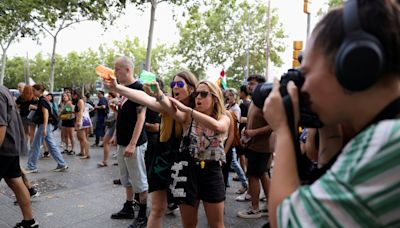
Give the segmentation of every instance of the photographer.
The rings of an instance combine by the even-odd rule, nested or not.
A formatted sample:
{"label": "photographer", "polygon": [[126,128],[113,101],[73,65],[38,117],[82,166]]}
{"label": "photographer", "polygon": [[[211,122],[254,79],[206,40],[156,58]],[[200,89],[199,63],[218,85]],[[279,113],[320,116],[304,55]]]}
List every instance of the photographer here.
{"label": "photographer", "polygon": [[[400,121],[396,119],[400,112],[400,4],[395,1],[384,1],[348,0],[343,8],[336,9],[328,13],[317,25],[308,42],[301,68],[306,81],[301,88],[301,96],[326,126],[344,124],[354,131],[354,137],[345,145],[333,166],[319,179],[310,186],[301,186],[297,168],[293,138],[286,117],[278,82],[274,82],[274,88],[264,104],[264,116],[277,135],[276,148],[276,157],[269,198],[270,220],[273,227],[301,226],[306,227],[380,227],[387,226],[398,227],[400,223],[400,206],[397,193],[400,189],[400,179],[398,172],[400,167],[399,138]],[[289,82],[287,88],[293,104],[295,123],[300,119],[299,104],[299,90],[293,82]]]}

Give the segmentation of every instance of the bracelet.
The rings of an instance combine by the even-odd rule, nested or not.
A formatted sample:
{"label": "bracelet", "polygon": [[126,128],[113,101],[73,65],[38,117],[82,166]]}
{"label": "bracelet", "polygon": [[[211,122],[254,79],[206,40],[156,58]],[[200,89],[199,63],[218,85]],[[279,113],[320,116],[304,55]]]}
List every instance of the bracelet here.
{"label": "bracelet", "polygon": [[160,96],[156,96],[156,101],[159,102],[163,100],[164,96],[163,92]]}

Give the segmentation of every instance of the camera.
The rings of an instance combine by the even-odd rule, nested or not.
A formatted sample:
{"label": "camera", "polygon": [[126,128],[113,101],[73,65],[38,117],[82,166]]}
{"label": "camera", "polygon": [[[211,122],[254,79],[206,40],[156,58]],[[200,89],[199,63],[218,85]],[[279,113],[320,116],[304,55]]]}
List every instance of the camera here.
{"label": "camera", "polygon": [[[296,69],[289,69],[286,73],[282,75],[280,82],[280,91],[282,98],[288,97],[289,95],[287,89],[287,85],[289,81],[293,81],[295,85],[299,88],[299,92],[298,96],[299,96],[300,119],[299,124],[301,127],[314,128],[320,128],[324,125],[319,119],[317,115],[311,111],[309,106],[305,101],[304,95],[301,94],[300,89],[304,82],[304,78],[300,70]],[[252,95],[253,102],[258,108],[263,109],[264,102],[267,97],[272,90],[273,84],[271,83],[264,83],[257,85],[253,92],[253,97]],[[287,113],[288,116],[294,113]],[[282,99],[285,101],[286,99]]]}

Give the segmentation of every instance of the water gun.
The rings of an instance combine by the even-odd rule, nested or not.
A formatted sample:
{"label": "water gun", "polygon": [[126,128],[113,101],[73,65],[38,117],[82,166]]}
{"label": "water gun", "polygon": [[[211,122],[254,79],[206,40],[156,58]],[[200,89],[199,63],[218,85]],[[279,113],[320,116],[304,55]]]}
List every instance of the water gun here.
{"label": "water gun", "polygon": [[106,80],[111,80],[113,76],[114,77],[115,77],[114,72],[115,71],[107,67],[102,65],[98,65],[95,69],[96,73],[101,77]]}

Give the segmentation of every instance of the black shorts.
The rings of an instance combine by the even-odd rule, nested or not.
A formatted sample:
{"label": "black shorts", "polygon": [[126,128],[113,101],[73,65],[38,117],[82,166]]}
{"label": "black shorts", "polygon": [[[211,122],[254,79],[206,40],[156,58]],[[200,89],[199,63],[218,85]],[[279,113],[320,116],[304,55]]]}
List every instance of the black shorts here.
{"label": "black shorts", "polygon": [[69,127],[70,128],[75,127],[75,119],[71,119],[69,120],[62,120],[61,122],[61,126],[65,127]]}
{"label": "black shorts", "polygon": [[267,153],[255,152],[251,150],[247,149],[245,154],[248,162],[247,163],[247,174],[248,176],[259,177],[265,174],[268,170],[268,162],[271,156],[271,153]]}
{"label": "black shorts", "polygon": [[147,173],[149,189],[149,193],[160,190],[164,190],[168,189],[168,187],[171,177],[171,167],[174,162],[176,158],[176,154],[178,153],[178,149],[174,150],[167,150],[166,152],[166,147],[165,143],[159,143],[149,150],[150,153],[146,152],[147,160]]}
{"label": "black shorts", "polygon": [[[188,199],[201,200],[204,202],[213,203],[217,203],[225,201],[225,185],[221,165],[219,161],[206,161],[204,168],[201,167],[200,162],[195,161],[193,164],[194,168],[192,170],[194,175],[192,177],[191,181],[194,182],[193,185],[187,185],[190,186],[196,186],[191,189],[185,189],[187,194],[189,194],[192,196],[187,197]],[[186,202],[190,205],[195,205],[195,202]]]}
{"label": "black shorts", "polygon": [[19,156],[12,156],[14,157],[8,156],[4,156],[0,155],[0,181],[4,178],[17,178],[22,176],[19,159]]}

